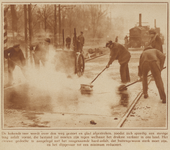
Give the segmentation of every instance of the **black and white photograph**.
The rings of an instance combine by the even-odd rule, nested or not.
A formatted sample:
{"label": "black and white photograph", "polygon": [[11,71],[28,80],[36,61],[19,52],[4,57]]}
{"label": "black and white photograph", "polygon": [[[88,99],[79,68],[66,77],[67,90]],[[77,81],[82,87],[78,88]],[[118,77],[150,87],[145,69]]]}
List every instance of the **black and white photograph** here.
{"label": "black and white photograph", "polygon": [[[20,4],[3,4],[4,14],[4,59],[3,81],[4,89],[4,128],[23,128],[42,127],[46,128],[57,127],[120,127],[151,127],[166,127],[167,123],[166,113],[167,79],[166,57],[167,51],[167,3],[145,3],[87,3],[83,4],[79,3],[72,4],[48,3],[42,3]],[[119,124],[122,119],[126,121]],[[154,120],[160,118],[158,122]]]}
{"label": "black and white photograph", "polygon": [[[92,136],[92,131],[99,131],[95,139],[90,141],[95,143],[100,141],[100,144],[91,146],[108,146],[109,140],[113,146],[121,146],[115,143],[120,143],[125,131],[132,135],[131,130],[139,131],[141,136],[145,130],[160,130],[161,132],[153,134],[150,138],[167,143],[168,133],[168,71],[169,65],[168,61],[169,37],[169,2],[165,2],[161,1],[157,2],[136,2],[96,1],[92,2],[80,1],[69,1],[65,2],[53,1],[27,1],[23,2],[11,1],[1,2],[1,130],[4,135],[2,139],[5,141],[6,130],[14,136],[13,141],[17,138],[13,131],[35,131],[40,132],[47,131],[51,134],[63,130],[68,132],[72,131],[71,135],[62,133],[64,138],[70,143],[69,138],[73,138],[73,132],[86,130],[85,136]],[[113,131],[115,139],[110,140],[105,138],[101,142],[98,136],[104,135],[109,138]],[[135,132],[131,138],[136,138],[140,134]],[[53,143],[48,142],[53,146],[55,137],[54,135]],[[48,140],[48,136],[43,138]],[[144,140],[150,140],[149,137]],[[73,144],[77,144],[74,140]],[[146,147],[140,149],[145,150]]]}

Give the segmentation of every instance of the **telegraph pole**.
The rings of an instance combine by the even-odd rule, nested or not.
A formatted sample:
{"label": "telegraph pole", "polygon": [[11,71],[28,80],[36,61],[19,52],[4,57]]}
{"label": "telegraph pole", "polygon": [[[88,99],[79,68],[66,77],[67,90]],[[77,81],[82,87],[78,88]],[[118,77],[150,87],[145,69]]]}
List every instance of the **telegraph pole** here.
{"label": "telegraph pole", "polygon": [[[60,4],[58,5],[58,22],[59,22],[59,29],[58,30],[60,31],[58,33],[59,33],[59,39],[58,39],[58,42],[60,46],[62,46],[62,44],[60,45],[61,42],[62,42],[62,38],[61,38],[61,11],[63,8],[66,8],[67,9],[67,8],[72,8],[75,7],[75,5],[74,6],[60,5]],[[64,15],[62,14],[63,17],[63,26],[64,26]],[[62,13],[64,13],[62,12]]]}
{"label": "telegraph pole", "polygon": [[56,5],[54,5],[54,46],[56,42]]}
{"label": "telegraph pole", "polygon": [[29,25],[29,46],[30,58],[31,66],[33,64],[33,60],[31,51],[30,50],[31,45],[32,41],[31,43],[32,37],[32,27],[31,26],[32,20],[31,16],[32,18],[31,13],[31,4],[29,4],[28,7],[28,19],[29,23],[28,21]]}
{"label": "telegraph pole", "polygon": [[64,49],[64,29],[62,30],[63,40],[63,51]]}
{"label": "telegraph pole", "polygon": [[28,46],[27,39],[28,41],[27,36],[27,5],[24,5],[24,17],[25,31],[25,46],[26,60],[26,64],[28,64],[28,49],[27,51]]}
{"label": "telegraph pole", "polygon": [[61,18],[60,7],[60,3],[59,6],[59,11],[58,9],[59,13],[58,11],[59,15],[59,46],[60,44],[60,40],[61,28]]}
{"label": "telegraph pole", "polygon": [[8,41],[7,34],[7,15],[8,9],[9,7],[5,8],[4,9],[4,51],[7,47],[7,39]]}

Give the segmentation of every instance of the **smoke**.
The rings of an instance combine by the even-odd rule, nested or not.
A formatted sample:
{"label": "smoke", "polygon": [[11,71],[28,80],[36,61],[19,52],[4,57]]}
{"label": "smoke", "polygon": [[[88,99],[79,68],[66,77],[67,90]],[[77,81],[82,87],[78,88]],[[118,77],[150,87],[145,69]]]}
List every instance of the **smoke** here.
{"label": "smoke", "polygon": [[[27,68],[27,76],[28,74],[27,83],[29,86],[25,89],[28,93],[24,92],[25,96],[28,101],[27,106],[23,106],[30,110],[54,112],[63,113],[71,113],[105,115],[110,115],[111,113],[110,107],[114,105],[118,105],[120,98],[116,93],[119,83],[114,80],[109,76],[109,72],[107,70],[101,74],[98,78],[93,84],[94,85],[92,95],[82,95],[80,90],[81,84],[90,84],[93,79],[99,72],[94,70],[93,72],[94,74],[88,76],[88,74],[92,74],[90,72],[83,76],[79,78],[74,72],[74,61],[73,56],[71,51],[65,51],[61,50],[57,51],[51,46],[49,56],[49,60],[45,67],[41,66],[39,71],[32,67]],[[86,69],[94,66],[94,63],[86,63]],[[15,72],[22,74],[19,68]],[[22,98],[24,96],[17,96]],[[14,98],[13,96],[9,98]],[[18,74],[16,75],[18,78]],[[16,91],[20,91],[19,89]]]}

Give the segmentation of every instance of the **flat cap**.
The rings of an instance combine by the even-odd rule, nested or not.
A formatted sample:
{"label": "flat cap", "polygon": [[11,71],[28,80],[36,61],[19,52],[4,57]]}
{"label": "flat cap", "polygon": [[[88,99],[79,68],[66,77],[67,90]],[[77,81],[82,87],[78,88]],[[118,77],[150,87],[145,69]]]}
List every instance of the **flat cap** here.
{"label": "flat cap", "polygon": [[20,44],[16,44],[12,47],[15,48],[20,46]]}
{"label": "flat cap", "polygon": [[106,47],[111,44],[112,44],[112,41],[111,40],[106,43]]}

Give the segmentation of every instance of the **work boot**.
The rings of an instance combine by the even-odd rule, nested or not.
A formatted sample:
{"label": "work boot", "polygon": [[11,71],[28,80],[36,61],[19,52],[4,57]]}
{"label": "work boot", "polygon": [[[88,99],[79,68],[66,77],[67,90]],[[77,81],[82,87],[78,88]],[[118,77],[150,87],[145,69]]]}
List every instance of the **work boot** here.
{"label": "work boot", "polygon": [[148,98],[148,94],[144,94],[144,97],[145,99]]}

